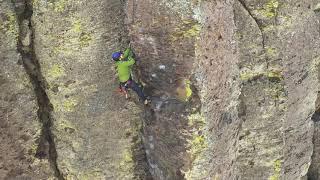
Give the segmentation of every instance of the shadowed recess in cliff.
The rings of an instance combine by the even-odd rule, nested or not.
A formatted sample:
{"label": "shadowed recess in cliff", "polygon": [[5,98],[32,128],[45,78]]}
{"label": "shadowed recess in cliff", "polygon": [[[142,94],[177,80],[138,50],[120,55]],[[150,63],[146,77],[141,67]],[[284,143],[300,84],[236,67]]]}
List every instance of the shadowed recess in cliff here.
{"label": "shadowed recess in cliff", "polygon": [[[314,124],[313,143],[313,153],[311,159],[311,163],[307,174],[308,180],[318,180],[320,177],[320,91],[318,91],[317,98],[315,102],[315,111],[311,118]],[[319,64],[317,68],[318,74],[317,73],[318,82],[320,79],[320,67]]]}
{"label": "shadowed recess in cliff", "polygon": [[143,138],[151,174],[156,179],[184,179],[191,168],[192,163],[195,158],[205,146],[205,138],[198,126],[203,123],[200,108],[201,104],[196,90],[194,86],[193,66],[195,61],[196,40],[200,33],[201,25],[194,17],[193,9],[199,2],[169,1],[163,1],[151,2],[139,0],[128,1],[127,8],[127,21],[129,28],[129,35],[138,59],[136,76],[142,83],[146,87],[145,91],[147,95],[151,96],[151,107],[148,107],[145,112],[145,120]]}
{"label": "shadowed recess in cliff", "polygon": [[[38,145],[35,156],[40,159],[48,158],[57,179],[62,180],[63,177],[58,168],[56,160],[57,158],[57,154],[54,141],[54,137],[51,131],[53,120],[51,116],[52,106],[45,91],[46,85],[45,81],[41,73],[40,66],[35,53],[33,41],[35,35],[33,31],[31,19],[33,13],[32,2],[31,0],[13,0],[12,3],[14,4],[17,17],[18,17],[19,31],[17,50],[21,54],[22,58],[22,63],[32,83],[37,99],[39,109],[38,110],[38,116],[42,124],[42,127],[40,137],[38,140]],[[29,38],[29,40],[25,40]]]}
{"label": "shadowed recess in cliff", "polygon": [[[314,127],[313,144],[313,152],[311,164],[307,175],[308,176],[308,180],[318,180],[320,177],[320,158],[319,154],[320,150],[320,137],[319,139],[320,131],[320,111],[319,106],[318,108],[314,114],[313,113],[312,119],[314,123]],[[319,103],[319,94],[318,96],[317,103]]]}

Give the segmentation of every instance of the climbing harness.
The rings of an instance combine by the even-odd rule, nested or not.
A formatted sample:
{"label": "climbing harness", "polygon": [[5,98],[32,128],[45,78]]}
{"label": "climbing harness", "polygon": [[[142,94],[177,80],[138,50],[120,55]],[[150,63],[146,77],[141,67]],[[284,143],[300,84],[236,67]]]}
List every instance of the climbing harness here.
{"label": "climbing harness", "polygon": [[130,78],[128,81],[124,83],[120,83],[119,86],[119,91],[120,93],[124,93],[126,97],[127,100],[129,97],[129,93],[128,95],[129,89],[131,86],[132,81]]}

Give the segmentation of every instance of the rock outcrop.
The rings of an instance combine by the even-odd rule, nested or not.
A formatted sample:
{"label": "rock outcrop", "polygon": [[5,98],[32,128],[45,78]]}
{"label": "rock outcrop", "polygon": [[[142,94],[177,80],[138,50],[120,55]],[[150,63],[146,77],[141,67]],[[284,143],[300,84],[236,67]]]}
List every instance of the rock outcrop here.
{"label": "rock outcrop", "polygon": [[[268,179],[320,179],[319,98],[319,29],[320,7],[315,0],[218,0],[214,1],[196,0],[162,0],[156,1],[134,0],[121,1],[69,0],[46,1],[40,0],[18,0],[14,1],[0,0],[0,56],[1,60],[0,85],[0,112],[1,144],[10,144],[0,148],[0,178],[69,179]],[[129,102],[115,91],[117,87],[116,73],[110,57],[112,52],[127,47],[129,41],[134,49],[137,61],[133,75],[134,79],[143,84],[145,93],[150,96],[151,104],[144,107],[134,94]]]}
{"label": "rock outcrop", "polygon": [[[196,107],[201,106],[201,111],[196,119],[203,125],[197,127],[197,139],[202,149],[195,159],[181,158],[181,156],[188,157],[193,147],[184,143],[180,144],[180,149],[176,151],[178,143],[169,142],[193,142],[191,136],[180,136],[176,133],[170,137],[170,131],[190,135],[186,127],[179,124],[184,121],[183,117],[177,117],[172,121],[166,117],[166,105],[160,110],[163,114],[155,113],[155,123],[145,128],[147,143],[146,147],[150,146],[151,140],[154,153],[149,156],[151,168],[159,168],[156,179],[169,179],[166,163],[173,168],[173,172],[183,172],[185,178],[194,179],[216,178],[229,179],[295,179],[306,178],[309,169],[309,178],[317,179],[318,153],[313,147],[312,138],[317,148],[317,135],[313,136],[313,122],[311,118],[316,109],[315,103],[317,98],[318,84],[318,64],[319,34],[318,30],[319,16],[316,3],[312,1],[257,1],[234,0],[230,1],[169,1],[160,1],[156,4],[138,1],[130,1],[128,13],[133,15],[129,19],[130,35],[141,60],[139,66],[141,79],[151,88],[152,94],[158,94],[162,97],[178,97],[173,93],[180,82],[175,80],[190,79],[201,101],[189,102]],[[168,151],[180,154],[170,158],[175,164],[170,164],[167,156]],[[182,116],[191,112],[179,111]]]}

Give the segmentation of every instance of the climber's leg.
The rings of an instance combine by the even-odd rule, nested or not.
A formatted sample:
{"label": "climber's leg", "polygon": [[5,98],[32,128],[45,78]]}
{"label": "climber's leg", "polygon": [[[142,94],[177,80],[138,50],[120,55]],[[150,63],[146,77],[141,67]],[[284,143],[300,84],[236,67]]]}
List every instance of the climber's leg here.
{"label": "climber's leg", "polygon": [[142,101],[144,101],[145,105],[147,103],[147,99],[142,90],[142,89],[135,81],[131,80],[129,81],[131,82],[128,82],[129,87],[134,90]]}

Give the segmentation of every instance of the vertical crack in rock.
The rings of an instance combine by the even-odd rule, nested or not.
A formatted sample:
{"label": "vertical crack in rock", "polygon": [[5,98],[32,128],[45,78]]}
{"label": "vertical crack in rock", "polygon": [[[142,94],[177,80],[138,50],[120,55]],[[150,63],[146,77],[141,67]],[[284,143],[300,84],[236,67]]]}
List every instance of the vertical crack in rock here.
{"label": "vertical crack in rock", "polygon": [[[315,112],[311,118],[314,123],[313,145],[313,153],[311,159],[311,163],[307,174],[308,180],[316,180],[320,179],[320,91],[318,91],[317,100],[316,98],[315,105]],[[318,67],[318,83],[320,79],[320,67]]]}
{"label": "vertical crack in rock", "polygon": [[[311,158],[311,164],[307,174],[308,178],[308,180],[318,180],[320,177],[320,159],[319,155],[320,147],[320,136],[319,138],[320,132],[320,109],[317,109],[315,113],[313,114],[312,119],[314,123],[314,127],[313,144],[313,154]],[[319,96],[318,94],[317,102],[319,103]]]}
{"label": "vertical crack in rock", "polygon": [[[150,167],[147,161],[146,150],[146,149],[142,141],[142,134],[139,133],[140,135],[134,137],[133,142],[134,140],[135,144],[132,148],[133,155],[133,159],[135,163],[134,170],[135,174],[135,178],[139,179],[152,180],[153,180],[153,178],[150,172]],[[142,129],[140,130],[142,131]]]}
{"label": "vertical crack in rock", "polygon": [[17,50],[21,55],[22,59],[22,63],[33,85],[35,93],[37,98],[37,102],[39,107],[38,111],[38,115],[39,119],[42,124],[42,127],[37,149],[35,156],[40,159],[48,158],[50,164],[54,172],[56,177],[60,180],[64,179],[58,168],[56,158],[57,160],[57,154],[53,135],[51,129],[52,124],[52,120],[53,120],[51,116],[52,106],[46,93],[45,88],[46,88],[45,81],[41,73],[40,66],[36,56],[33,40],[34,40],[35,36],[31,21],[31,18],[33,13],[32,0],[13,0],[12,2],[15,7],[15,11],[18,19],[19,31]]}
{"label": "vertical crack in rock", "polygon": [[238,0],[243,7],[248,13],[251,18],[253,19],[257,26],[261,35],[262,39],[262,47],[264,51],[265,48],[265,36],[262,29],[262,26],[258,19],[255,17],[254,16],[251,12],[249,8],[248,8],[243,0]]}
{"label": "vertical crack in rock", "polygon": [[[147,151],[147,149],[145,145],[143,135],[144,137],[144,126],[146,126],[145,122],[142,122],[143,124],[138,135],[134,137],[133,142],[135,142],[133,147],[132,145],[133,158],[135,165],[134,167],[135,177],[139,179],[153,180],[154,179],[150,171],[152,168],[148,162]],[[132,43],[131,45],[131,42],[133,42],[132,37],[130,34],[129,27],[131,25],[135,22],[135,11],[137,3],[136,0],[130,0],[132,1],[125,0],[121,0],[123,11],[121,12],[126,12],[130,11],[132,18],[127,23],[126,25],[125,18],[129,18],[128,17],[122,18],[123,22],[120,22],[127,28],[123,28],[123,31],[119,32],[119,37],[120,37],[119,41],[122,49],[126,48],[128,44],[131,48],[135,49]],[[136,69],[132,74],[134,78],[138,78],[138,80],[141,75],[140,71]],[[152,111],[152,109],[147,108],[143,110],[146,115],[147,114]],[[129,2],[132,7],[133,8],[129,10]],[[136,104],[140,104],[140,102],[135,102]],[[139,57],[134,57],[137,58]]]}

